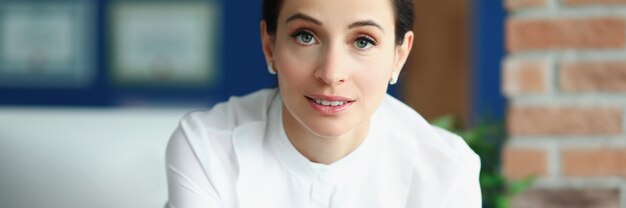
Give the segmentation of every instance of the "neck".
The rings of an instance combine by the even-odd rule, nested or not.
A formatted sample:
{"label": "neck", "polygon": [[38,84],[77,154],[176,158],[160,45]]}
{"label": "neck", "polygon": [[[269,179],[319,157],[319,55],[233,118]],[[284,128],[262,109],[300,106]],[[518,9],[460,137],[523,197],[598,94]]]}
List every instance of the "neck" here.
{"label": "neck", "polygon": [[341,135],[330,137],[323,137],[315,134],[301,124],[298,120],[294,118],[283,105],[283,125],[285,132],[291,143],[300,153],[310,161],[313,162],[325,164],[330,164],[339,160],[355,150],[364,140],[367,135],[369,127],[369,122],[364,122],[356,127]]}

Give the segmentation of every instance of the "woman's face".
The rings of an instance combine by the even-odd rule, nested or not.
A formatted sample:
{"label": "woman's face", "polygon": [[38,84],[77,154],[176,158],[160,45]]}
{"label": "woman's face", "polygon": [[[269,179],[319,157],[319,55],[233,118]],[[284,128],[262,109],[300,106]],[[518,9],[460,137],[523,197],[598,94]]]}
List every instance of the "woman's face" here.
{"label": "woman's face", "polygon": [[369,119],[384,98],[393,71],[399,73],[410,50],[413,36],[411,32],[407,33],[402,45],[396,45],[394,30],[394,14],[390,0],[285,0],[279,13],[275,36],[271,37],[265,32],[265,24],[261,24],[263,47],[267,62],[277,71],[280,91],[286,109],[284,117],[290,120],[298,120],[297,124],[317,136],[328,138],[339,137],[369,124]]}

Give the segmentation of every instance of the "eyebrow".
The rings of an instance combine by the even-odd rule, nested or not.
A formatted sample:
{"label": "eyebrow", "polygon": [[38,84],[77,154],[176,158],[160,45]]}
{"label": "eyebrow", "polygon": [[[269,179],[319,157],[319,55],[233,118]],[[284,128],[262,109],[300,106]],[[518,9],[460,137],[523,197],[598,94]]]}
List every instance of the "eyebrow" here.
{"label": "eyebrow", "polygon": [[[305,14],[301,13],[296,13],[288,18],[285,22],[286,23],[287,23],[294,20],[299,19],[306,21],[311,22],[317,25],[321,26],[324,24],[319,20],[315,19],[315,18]],[[351,28],[360,27],[371,26],[379,28],[380,30],[384,32],[384,30],[381,25],[371,20],[365,20],[363,21],[358,21],[353,23],[348,26],[348,29],[353,29]]]}
{"label": "eyebrow", "polygon": [[298,13],[289,17],[285,22],[286,23],[287,23],[293,20],[299,19],[311,22],[320,26],[324,24],[320,21],[308,15],[300,13]]}
{"label": "eyebrow", "polygon": [[367,20],[363,21],[359,21],[351,24],[347,27],[350,29],[357,27],[371,26],[379,28],[380,30],[384,32],[383,28],[378,24],[375,22],[371,20]]}

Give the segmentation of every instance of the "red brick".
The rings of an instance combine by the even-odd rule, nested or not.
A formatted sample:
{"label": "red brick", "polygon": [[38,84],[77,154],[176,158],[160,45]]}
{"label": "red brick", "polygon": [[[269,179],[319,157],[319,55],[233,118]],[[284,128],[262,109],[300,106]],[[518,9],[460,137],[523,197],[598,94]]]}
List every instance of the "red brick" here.
{"label": "red brick", "polygon": [[538,176],[545,176],[547,173],[547,154],[545,150],[537,149],[531,149],[519,147],[505,147],[502,154],[503,170],[505,177],[509,179],[520,179],[529,176],[533,175]]}
{"label": "red brick", "polygon": [[596,106],[580,107],[550,106],[536,106],[534,107],[510,107],[508,111],[507,122],[507,127],[510,134],[515,135],[614,135],[622,133],[622,109],[615,107],[594,107]]}
{"label": "red brick", "polygon": [[593,177],[616,176],[626,176],[626,148],[594,148],[592,149],[567,149],[562,151],[561,154],[562,161],[561,162],[563,176]]}
{"label": "red brick", "polygon": [[549,63],[545,61],[535,60],[514,60],[505,62],[502,75],[503,85],[503,93],[507,95],[512,95],[524,93],[546,93],[548,90],[548,79]]}
{"label": "red brick", "polygon": [[596,5],[603,4],[607,5],[622,4],[626,4],[626,0],[562,0],[562,3],[566,5]]}
{"label": "red brick", "polygon": [[594,62],[590,61],[578,61],[572,62],[562,63],[559,72],[560,88],[565,91],[571,92],[594,91],[626,92],[626,62],[623,61],[619,62],[604,62],[598,61]]}
{"label": "red brick", "polygon": [[530,8],[543,7],[547,6],[547,1],[545,0],[506,0],[505,3],[505,7],[509,10],[513,10],[525,8]]}
{"label": "red brick", "polygon": [[507,49],[512,52],[528,50],[567,49],[599,49],[624,48],[626,35],[626,24],[624,18],[618,18],[607,17],[603,18],[565,19],[528,19],[524,20],[520,19],[508,19],[506,27],[506,41]]}
{"label": "red brick", "polygon": [[511,205],[512,208],[588,208],[592,207],[597,208],[620,208],[620,193],[619,189],[613,188],[608,188],[604,189],[598,188],[574,189],[567,189],[531,189],[513,198]]}

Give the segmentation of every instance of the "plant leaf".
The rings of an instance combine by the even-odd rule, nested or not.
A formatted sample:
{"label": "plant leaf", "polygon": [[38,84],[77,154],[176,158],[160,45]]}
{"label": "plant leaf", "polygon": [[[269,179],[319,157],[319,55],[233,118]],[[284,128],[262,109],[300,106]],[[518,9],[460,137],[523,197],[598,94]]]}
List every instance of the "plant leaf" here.
{"label": "plant leaf", "polygon": [[449,114],[448,115],[442,116],[432,120],[430,123],[433,125],[440,127],[447,130],[453,130],[454,126],[454,124],[456,121],[456,120],[453,115]]}
{"label": "plant leaf", "polygon": [[508,208],[509,206],[509,197],[508,197],[505,195],[499,195],[496,200],[496,207],[499,208]]}
{"label": "plant leaf", "polygon": [[533,183],[534,182],[536,177],[534,176],[530,176],[518,181],[514,181],[509,183],[509,189],[508,189],[510,194],[515,195],[521,193],[529,188]]}

